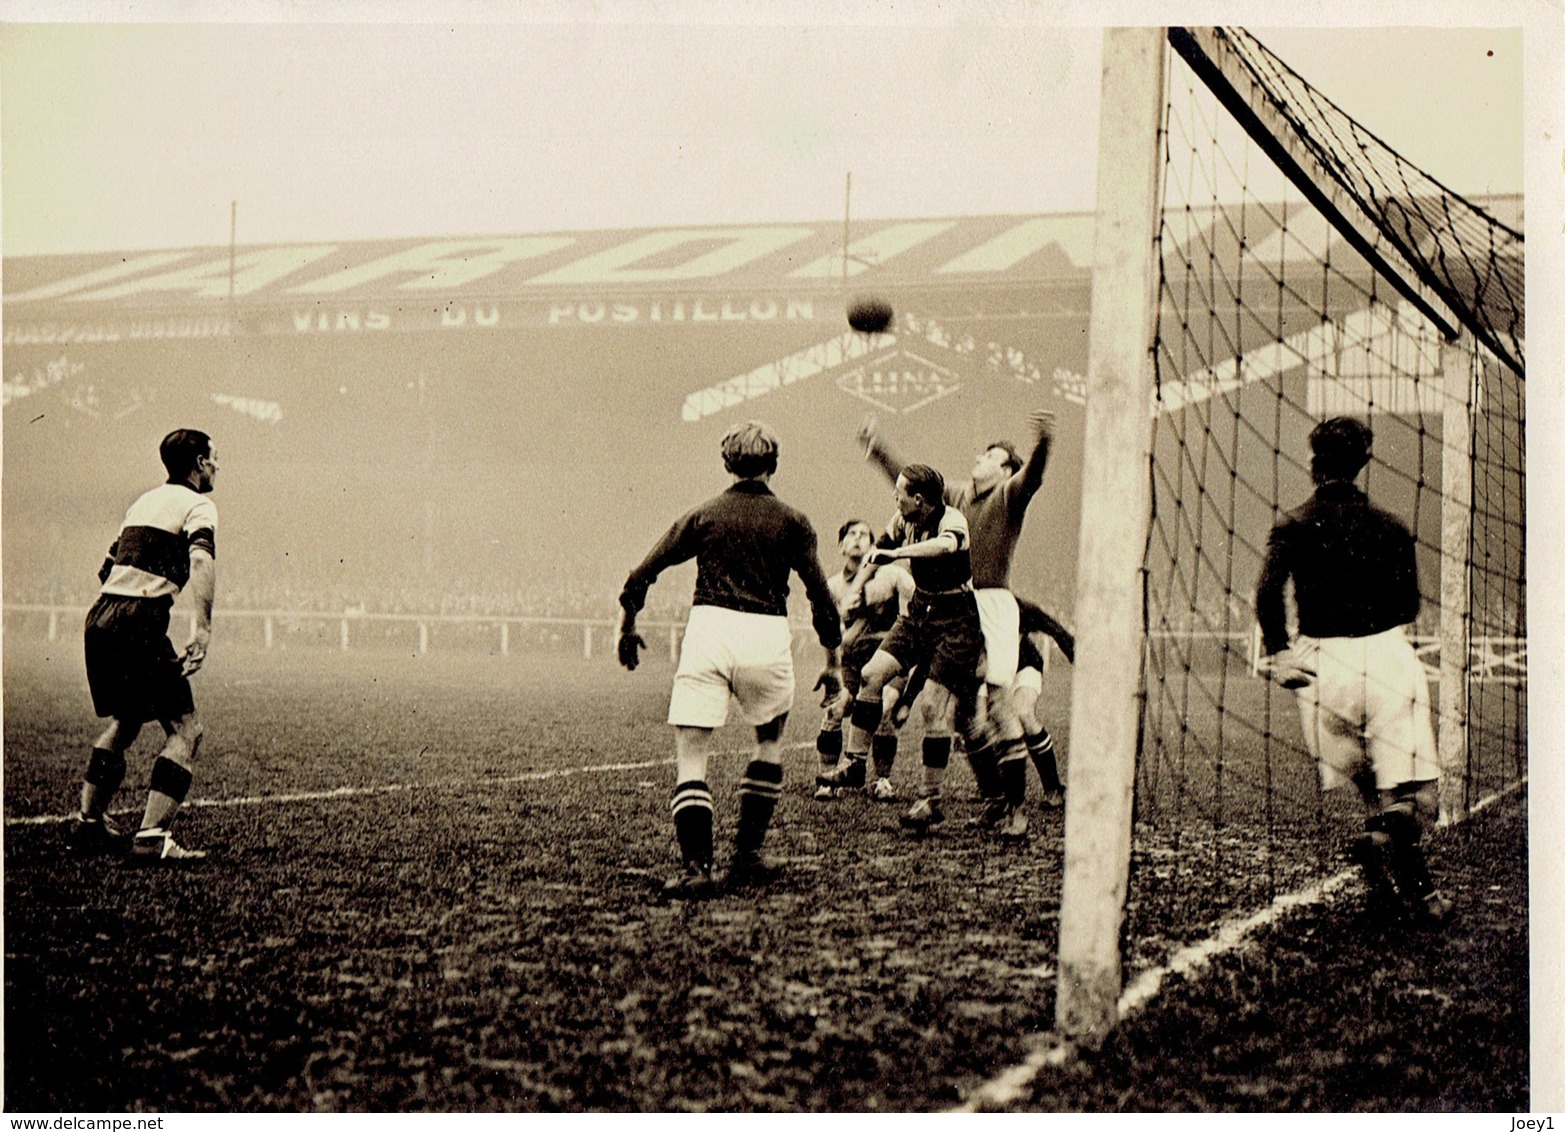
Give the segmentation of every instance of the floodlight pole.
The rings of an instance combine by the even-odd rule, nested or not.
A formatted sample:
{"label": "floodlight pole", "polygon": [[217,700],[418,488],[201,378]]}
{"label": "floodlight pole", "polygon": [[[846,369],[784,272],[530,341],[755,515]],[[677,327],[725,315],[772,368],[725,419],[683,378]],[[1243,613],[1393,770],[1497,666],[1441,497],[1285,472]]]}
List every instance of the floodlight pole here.
{"label": "floodlight pole", "polygon": [[848,269],[850,225],[851,171],[847,171],[845,182],[844,215],[842,247],[842,280],[844,292],[846,292],[848,281]]}
{"label": "floodlight pole", "polygon": [[1165,100],[1165,28],[1109,28],[1103,46],[1097,193],[1079,551],[1075,616],[1078,624],[1071,719],[1070,785],[1067,795],[1056,1011],[1056,1027],[1070,1039],[1096,1046],[1116,1023],[1123,976],[1119,945],[1128,885],[1135,770],[1140,728],[1144,604],[1143,569],[1151,509],[1150,467],[1153,397],[1153,354],[1161,161],[1159,138]]}

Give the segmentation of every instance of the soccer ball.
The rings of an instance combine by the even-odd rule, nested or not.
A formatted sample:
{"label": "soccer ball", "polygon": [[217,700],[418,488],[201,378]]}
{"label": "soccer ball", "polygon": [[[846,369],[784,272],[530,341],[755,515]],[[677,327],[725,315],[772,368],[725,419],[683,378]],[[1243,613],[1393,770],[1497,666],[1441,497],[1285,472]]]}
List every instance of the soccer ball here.
{"label": "soccer ball", "polygon": [[850,302],[847,308],[847,320],[852,329],[861,333],[873,334],[885,332],[893,320],[894,312],[890,304],[884,300],[876,297],[857,297]]}

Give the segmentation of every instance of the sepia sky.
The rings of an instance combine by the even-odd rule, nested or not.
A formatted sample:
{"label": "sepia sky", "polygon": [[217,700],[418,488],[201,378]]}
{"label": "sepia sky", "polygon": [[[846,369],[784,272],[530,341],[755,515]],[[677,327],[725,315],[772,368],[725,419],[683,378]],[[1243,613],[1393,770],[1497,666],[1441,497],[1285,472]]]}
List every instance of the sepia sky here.
{"label": "sepia sky", "polygon": [[[1094,190],[1101,20],[1061,24],[1071,6],[980,2],[837,5],[796,0],[766,7],[767,25],[751,11],[694,0],[661,4],[239,4],[207,9],[249,22],[106,22],[181,18],[189,6],[0,2],[0,159],[3,163],[3,250],[10,255],[227,244],[234,201],[240,243],[833,219],[843,214],[849,172],[852,214],[861,219],[1091,210]],[[1305,78],[1426,171],[1464,194],[1519,192],[1523,174],[1523,33],[1517,28],[1283,27],[1285,12],[1312,13],[1312,5],[1248,4],[1224,16],[1255,15],[1246,26]],[[1383,4],[1377,19],[1438,21],[1442,4]]]}

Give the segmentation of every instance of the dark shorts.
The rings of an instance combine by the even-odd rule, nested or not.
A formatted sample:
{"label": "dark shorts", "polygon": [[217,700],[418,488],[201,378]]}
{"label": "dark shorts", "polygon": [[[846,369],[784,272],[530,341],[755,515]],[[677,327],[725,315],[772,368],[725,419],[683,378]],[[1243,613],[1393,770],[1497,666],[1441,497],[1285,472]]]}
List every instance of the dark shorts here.
{"label": "dark shorts", "polygon": [[882,632],[862,635],[844,648],[841,662],[843,685],[851,696],[856,696],[862,686],[862,669],[883,644],[885,636]]}
{"label": "dark shorts", "polygon": [[928,681],[937,683],[958,694],[976,689],[979,682],[978,672],[983,653],[983,641],[976,600],[971,592],[932,596],[916,595],[908,613],[898,619],[881,645],[881,649],[894,657],[905,672],[915,667],[925,667]]}
{"label": "dark shorts", "polygon": [[84,635],[84,649],[88,682],[96,715],[130,722],[174,720],[195,710],[192,692],[168,633],[171,599],[151,599],[102,595],[87,613]]}

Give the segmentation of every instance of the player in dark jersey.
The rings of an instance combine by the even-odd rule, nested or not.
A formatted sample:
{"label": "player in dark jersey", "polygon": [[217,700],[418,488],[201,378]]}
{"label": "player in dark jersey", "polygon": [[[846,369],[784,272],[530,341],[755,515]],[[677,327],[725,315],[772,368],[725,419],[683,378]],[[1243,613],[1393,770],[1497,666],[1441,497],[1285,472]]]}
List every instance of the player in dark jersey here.
{"label": "player in dark jersey", "polygon": [[826,650],[826,683],[841,680],[837,651],[842,635],[840,617],[817,555],[817,536],[807,517],[775,497],[768,484],[777,467],[779,445],[770,427],[753,420],[732,428],[720,441],[724,465],[735,481],[727,490],[680,517],[628,577],[619,599],[622,611],[617,648],[620,663],[633,671],[646,644],[634,628],[648,590],[663,570],[695,557],[697,564],[695,592],[671,696],[668,720],[675,728],[677,774],[670,805],[684,868],[664,888],[670,898],[697,899],[713,894],[713,797],[706,778],[714,731],[724,725],[732,699],[755,729],[756,749],[739,786],[739,816],[734,855],[724,882],[735,889],[766,881],[772,872],[761,860],[761,848],[780,793],[783,774],[780,740],[794,694],[792,635],[786,608],[790,572],[799,575],[811,604],[815,631]]}
{"label": "player in dark jersey", "polygon": [[[96,714],[110,721],[93,743],[81,792],[80,811],[68,834],[72,851],[84,855],[125,849],[106,810],[126,774],[126,753],[147,721],[158,720],[167,737],[152,767],[147,801],[140,827],[128,846],[129,863],[173,863],[201,859],[206,853],[177,844],[168,830],[192,783],[194,762],[203,734],[188,679],[204,664],[210,642],[215,580],[216,507],[209,498],[219,466],[207,434],[182,428],[168,434],[160,444],[160,457],[168,473],[167,482],[142,494],[129,508],[100,572],[101,594],[86,617],[84,637],[86,672]],[[194,633],[180,656],[168,638],[171,606],[182,589],[193,595]]]}
{"label": "player in dark jersey", "polygon": [[[894,488],[897,511],[865,561],[877,569],[887,562],[904,561],[917,584],[912,602],[862,670],[863,684],[850,710],[850,740],[875,733],[884,712],[883,689],[895,676],[919,667],[927,674],[918,702],[924,720],[923,777],[918,799],[901,820],[904,827],[922,831],[944,822],[942,783],[951,752],[953,725],[974,742],[981,727],[977,709],[982,640],[968,554],[968,522],[959,510],[945,504],[943,477],[928,465],[911,464],[902,469]],[[851,610],[875,571],[862,570],[843,605]],[[816,782],[830,785],[823,775]]]}
{"label": "player in dark jersey", "polygon": [[[866,788],[875,801],[892,802],[897,796],[890,777],[899,748],[899,724],[893,710],[902,680],[894,680],[883,689],[885,709],[880,727],[870,740],[861,736],[847,744],[847,759],[838,763],[844,752],[843,730],[847,710],[861,686],[861,671],[911,600],[916,587],[909,572],[895,565],[880,570],[866,584],[854,610],[841,607],[876,537],[868,523],[857,519],[846,521],[837,532],[845,566],[827,579],[845,620],[841,661],[842,679],[838,694],[827,699],[816,743],[823,777],[835,784],[817,784],[816,799],[835,798],[841,791]],[[874,779],[866,778],[866,751],[874,764]]]}
{"label": "player in dark jersey", "polygon": [[[1417,616],[1421,600],[1413,535],[1399,519],[1373,505],[1353,481],[1371,458],[1372,433],[1367,425],[1349,417],[1323,420],[1311,433],[1313,496],[1273,525],[1255,598],[1268,676],[1296,692],[1306,744],[1318,761],[1324,789],[1354,784],[1368,812],[1364,836],[1353,849],[1374,895],[1403,903],[1418,920],[1437,924],[1449,917],[1452,902],[1437,891],[1420,846],[1423,824],[1437,819],[1439,766],[1429,704],[1428,679],[1404,628]],[[1290,641],[1285,594],[1290,578],[1293,584],[1298,632]]]}

